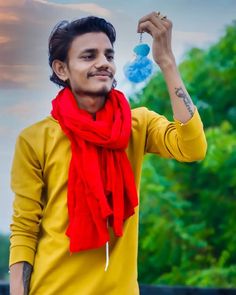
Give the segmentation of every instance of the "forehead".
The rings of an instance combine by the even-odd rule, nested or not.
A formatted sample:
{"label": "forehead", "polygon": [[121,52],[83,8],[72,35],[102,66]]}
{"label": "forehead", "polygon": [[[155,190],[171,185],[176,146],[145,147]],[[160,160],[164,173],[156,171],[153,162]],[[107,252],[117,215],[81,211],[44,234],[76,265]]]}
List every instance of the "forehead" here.
{"label": "forehead", "polygon": [[92,32],[90,33],[86,33],[82,35],[78,36],[73,40],[69,50],[69,54],[71,54],[81,52],[88,49],[93,49],[104,50],[108,49],[113,48],[111,43],[109,39],[105,33],[101,32]]}

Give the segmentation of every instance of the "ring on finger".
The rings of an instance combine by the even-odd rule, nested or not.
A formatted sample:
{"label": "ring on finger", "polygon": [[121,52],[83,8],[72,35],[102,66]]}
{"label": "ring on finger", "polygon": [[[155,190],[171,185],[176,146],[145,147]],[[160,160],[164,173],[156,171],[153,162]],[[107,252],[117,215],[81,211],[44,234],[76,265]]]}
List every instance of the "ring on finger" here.
{"label": "ring on finger", "polygon": [[167,18],[167,16],[165,15],[163,15],[158,11],[156,16],[162,20]]}

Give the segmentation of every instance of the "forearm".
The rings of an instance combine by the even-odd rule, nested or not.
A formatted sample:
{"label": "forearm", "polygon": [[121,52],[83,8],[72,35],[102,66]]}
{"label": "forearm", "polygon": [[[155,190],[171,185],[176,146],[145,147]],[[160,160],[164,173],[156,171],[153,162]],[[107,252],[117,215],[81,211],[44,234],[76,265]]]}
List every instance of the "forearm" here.
{"label": "forearm", "polygon": [[178,71],[177,67],[173,53],[171,44],[172,34],[172,23],[167,17],[160,14],[160,12],[152,12],[139,20],[137,32],[141,33],[146,32],[152,36],[153,40],[152,48],[153,58],[156,63],[161,69],[165,78],[169,92],[170,97],[173,110],[174,118],[180,122],[185,123],[191,119],[194,113],[195,107],[185,87]]}
{"label": "forearm", "polygon": [[28,295],[29,289],[30,280],[32,271],[32,265],[27,262],[20,262],[13,264],[10,268],[10,295]]}
{"label": "forearm", "polygon": [[165,64],[165,66],[161,68],[166,82],[170,97],[173,111],[174,118],[179,121],[183,123],[185,123],[191,119],[194,113],[195,107],[191,99],[191,98],[186,89],[180,75],[176,64],[174,60],[172,60],[167,64]]}

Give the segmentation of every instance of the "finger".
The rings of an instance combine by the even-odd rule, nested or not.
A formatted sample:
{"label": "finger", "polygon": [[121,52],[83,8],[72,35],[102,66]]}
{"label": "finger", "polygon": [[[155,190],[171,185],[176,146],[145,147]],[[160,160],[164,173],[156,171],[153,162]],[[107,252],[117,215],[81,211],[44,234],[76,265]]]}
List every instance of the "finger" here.
{"label": "finger", "polygon": [[138,33],[142,32],[140,30],[140,26],[141,24],[146,22],[149,21],[155,22],[156,17],[157,19],[157,13],[155,12],[153,12],[143,17],[139,20],[138,25],[137,31]]}
{"label": "finger", "polygon": [[163,22],[159,17],[155,17],[153,18],[152,18],[151,22],[160,30],[165,30],[165,25],[164,27]]}
{"label": "finger", "polygon": [[146,21],[152,18],[154,18],[158,17],[158,13],[156,12],[152,12],[142,17],[139,21],[139,23],[145,22]]}
{"label": "finger", "polygon": [[165,15],[160,14],[160,12],[158,12],[157,15],[157,17],[161,19],[162,20],[168,17]]}
{"label": "finger", "polygon": [[145,32],[149,34],[153,37],[158,35],[160,32],[160,30],[151,22],[149,21],[148,21],[141,23],[139,26],[139,32]]}
{"label": "finger", "polygon": [[152,21],[148,20],[144,22],[139,24],[138,32],[146,32],[153,36],[151,37],[157,38],[161,36],[162,34],[162,36],[167,33],[168,29],[159,21],[153,20],[155,21]]}
{"label": "finger", "polygon": [[160,14],[157,13],[157,12],[153,12],[143,17],[139,20],[137,31],[138,33],[142,33],[141,32],[140,28],[142,27],[141,25],[146,22],[149,21],[155,25],[159,30],[163,30],[166,29],[166,25],[165,27],[163,20],[166,20],[164,19],[160,19]]}
{"label": "finger", "polygon": [[173,24],[172,23],[169,19],[165,18],[166,19],[162,19],[162,25],[167,29],[172,28]]}
{"label": "finger", "polygon": [[154,12],[156,11],[152,12],[151,13],[146,15],[139,20],[139,23],[144,22],[150,19],[158,19],[163,20],[167,19],[167,16],[165,15],[163,15],[159,12]]}

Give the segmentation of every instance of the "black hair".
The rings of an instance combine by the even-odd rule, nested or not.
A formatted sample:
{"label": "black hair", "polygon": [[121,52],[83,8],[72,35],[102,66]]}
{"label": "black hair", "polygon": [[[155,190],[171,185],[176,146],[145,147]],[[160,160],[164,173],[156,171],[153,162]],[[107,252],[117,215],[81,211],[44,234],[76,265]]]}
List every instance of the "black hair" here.
{"label": "black hair", "polygon": [[49,40],[49,64],[52,70],[52,74],[49,79],[56,84],[60,86],[64,87],[68,86],[67,82],[63,81],[57,76],[53,70],[52,65],[53,61],[57,59],[63,62],[67,61],[68,54],[71,44],[76,37],[82,35],[86,33],[97,32],[102,32],[106,34],[110,41],[113,47],[116,37],[116,33],[115,29],[112,24],[106,21],[105,19],[93,16],[90,16],[72,21],[71,22],[64,20],[58,23],[53,30],[50,35]]}

